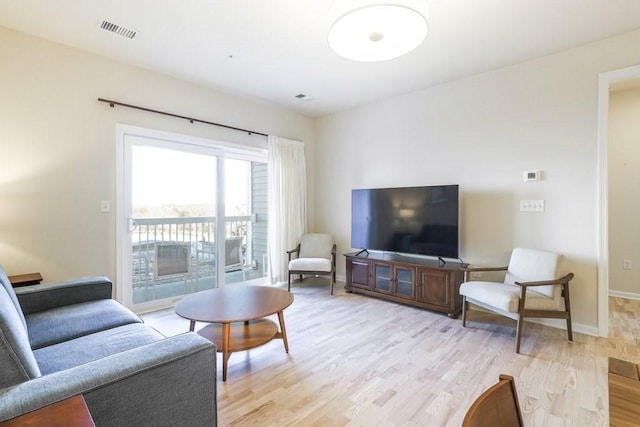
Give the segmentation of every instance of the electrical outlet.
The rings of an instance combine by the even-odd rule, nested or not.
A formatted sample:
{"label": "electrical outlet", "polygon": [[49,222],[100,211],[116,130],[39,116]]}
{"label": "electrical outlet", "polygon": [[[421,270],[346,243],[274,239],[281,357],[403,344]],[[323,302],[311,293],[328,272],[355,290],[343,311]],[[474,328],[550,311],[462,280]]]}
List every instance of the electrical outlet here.
{"label": "electrical outlet", "polygon": [[102,200],[100,206],[100,210],[102,213],[106,213],[110,212],[110,201],[106,200]]}
{"label": "electrical outlet", "polygon": [[623,269],[626,270],[631,270],[632,268],[632,263],[631,259],[624,259],[623,262]]}
{"label": "electrical outlet", "polygon": [[481,279],[481,273],[479,272],[471,272],[470,275],[470,279],[474,280],[478,280]]}

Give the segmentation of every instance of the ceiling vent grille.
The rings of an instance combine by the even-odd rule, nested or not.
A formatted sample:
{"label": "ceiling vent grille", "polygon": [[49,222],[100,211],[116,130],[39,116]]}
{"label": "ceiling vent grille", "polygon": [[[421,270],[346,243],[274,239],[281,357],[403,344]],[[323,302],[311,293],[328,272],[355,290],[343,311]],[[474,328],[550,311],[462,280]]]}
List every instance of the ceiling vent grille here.
{"label": "ceiling vent grille", "polygon": [[295,95],[295,99],[296,98],[300,100],[306,101],[310,101],[314,99],[314,98],[308,95],[301,93],[297,95]]}
{"label": "ceiling vent grille", "polygon": [[110,22],[106,20],[102,20],[99,27],[105,30],[122,36],[127,38],[132,39],[137,35],[137,31],[126,28],[116,24]]}

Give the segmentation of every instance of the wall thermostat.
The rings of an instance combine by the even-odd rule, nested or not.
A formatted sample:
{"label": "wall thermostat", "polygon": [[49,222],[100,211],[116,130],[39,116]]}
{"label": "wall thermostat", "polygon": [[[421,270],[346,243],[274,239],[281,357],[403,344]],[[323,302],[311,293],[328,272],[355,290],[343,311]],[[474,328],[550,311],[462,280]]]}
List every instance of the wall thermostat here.
{"label": "wall thermostat", "polygon": [[523,176],[524,181],[539,181],[542,179],[542,175],[541,171],[537,170],[532,170],[534,171],[524,171]]}

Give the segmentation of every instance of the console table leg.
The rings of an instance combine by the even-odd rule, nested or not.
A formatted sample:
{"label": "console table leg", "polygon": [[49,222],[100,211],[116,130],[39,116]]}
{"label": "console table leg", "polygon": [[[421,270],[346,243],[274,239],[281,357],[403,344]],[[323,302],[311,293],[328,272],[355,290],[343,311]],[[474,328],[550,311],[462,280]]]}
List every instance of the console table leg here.
{"label": "console table leg", "polygon": [[289,351],[285,325],[283,311],[279,311],[278,314],[277,312],[281,331],[281,337],[282,337],[286,353],[290,352]]}

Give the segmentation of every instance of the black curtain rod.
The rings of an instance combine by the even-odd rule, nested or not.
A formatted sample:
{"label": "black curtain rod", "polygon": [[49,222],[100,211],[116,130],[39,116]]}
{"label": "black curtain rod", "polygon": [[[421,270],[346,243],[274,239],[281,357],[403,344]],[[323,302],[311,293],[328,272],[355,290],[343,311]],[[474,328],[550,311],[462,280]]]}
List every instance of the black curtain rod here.
{"label": "black curtain rod", "polygon": [[263,136],[268,137],[268,135],[263,133],[217,123],[180,115],[147,108],[105,99],[101,98],[98,98],[98,101],[108,103],[111,108],[113,108],[117,105],[120,106],[144,111],[163,115],[183,119],[188,120],[192,123],[196,122],[225,128],[229,129],[248,133],[250,135],[254,134]]}

